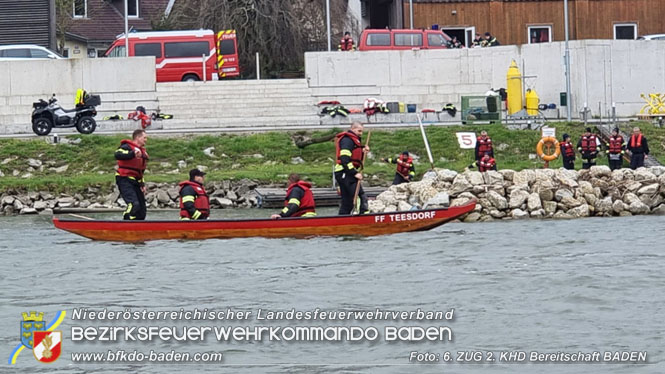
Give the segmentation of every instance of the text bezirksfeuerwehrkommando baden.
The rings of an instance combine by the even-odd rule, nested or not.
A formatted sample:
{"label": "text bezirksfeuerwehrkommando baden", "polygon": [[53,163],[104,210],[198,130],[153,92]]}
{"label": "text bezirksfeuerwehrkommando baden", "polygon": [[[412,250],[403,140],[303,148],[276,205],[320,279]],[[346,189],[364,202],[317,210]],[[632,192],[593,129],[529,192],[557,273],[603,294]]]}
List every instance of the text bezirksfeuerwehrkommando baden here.
{"label": "text bezirksfeuerwehrkommando baden", "polygon": [[317,308],[303,311],[293,308],[288,310],[276,311],[259,308],[256,312],[227,309],[222,311],[195,308],[191,310],[182,308],[174,311],[156,311],[144,309],[137,310],[127,309],[115,311],[106,309],[98,310],[89,310],[85,308],[77,308],[73,310],[72,320],[109,321],[115,320],[136,321],[164,321],[168,320],[177,321],[200,321],[204,320],[215,321],[245,321],[253,319],[259,321],[283,320],[306,321],[346,321],[350,320],[363,321],[431,320],[446,320],[444,311],[424,311],[419,308],[411,311],[391,311],[378,308],[368,311],[338,311],[334,310],[328,311]]}

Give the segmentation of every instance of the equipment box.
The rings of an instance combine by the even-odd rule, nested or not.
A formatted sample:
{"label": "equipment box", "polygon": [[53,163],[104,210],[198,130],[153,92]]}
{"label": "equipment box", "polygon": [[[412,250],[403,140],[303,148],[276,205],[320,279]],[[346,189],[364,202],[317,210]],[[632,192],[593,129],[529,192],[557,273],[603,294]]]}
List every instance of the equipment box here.
{"label": "equipment box", "polygon": [[461,119],[463,124],[472,124],[476,121],[480,121],[492,123],[499,122],[501,121],[501,103],[500,96],[461,96]]}

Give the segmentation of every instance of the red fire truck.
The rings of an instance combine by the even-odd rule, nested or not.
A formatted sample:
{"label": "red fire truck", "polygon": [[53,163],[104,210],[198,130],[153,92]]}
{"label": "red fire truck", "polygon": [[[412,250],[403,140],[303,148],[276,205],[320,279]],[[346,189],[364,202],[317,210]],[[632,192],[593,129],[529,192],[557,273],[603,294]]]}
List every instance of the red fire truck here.
{"label": "red fire truck", "polygon": [[[238,76],[239,71],[236,34],[235,30],[226,30],[215,33],[211,30],[185,30],[181,31],[168,31],[134,32],[129,33],[129,56],[155,56],[157,82],[182,81],[195,81],[202,80],[204,76],[204,70],[203,65],[205,60],[205,79],[210,80]],[[105,57],[125,57],[125,35],[121,34],[113,43],[105,53]]]}

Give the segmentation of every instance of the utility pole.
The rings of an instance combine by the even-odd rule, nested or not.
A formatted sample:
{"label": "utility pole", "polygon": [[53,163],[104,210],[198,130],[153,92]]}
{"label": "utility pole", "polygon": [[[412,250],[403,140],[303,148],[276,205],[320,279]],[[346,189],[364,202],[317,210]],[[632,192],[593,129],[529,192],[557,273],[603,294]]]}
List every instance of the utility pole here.
{"label": "utility pole", "polygon": [[565,43],[565,57],[564,55],[565,63],[566,87],[566,93],[567,121],[571,123],[571,108],[572,100],[571,95],[570,62],[569,38],[569,34],[568,5],[568,0],[564,0],[564,15]]}
{"label": "utility pole", "polygon": [[326,0],[326,15],[327,29],[328,49],[329,53],[331,50],[331,30],[330,9],[330,0]]}
{"label": "utility pole", "polygon": [[124,12],[125,32],[125,39],[126,57],[129,57],[129,48],[128,27],[128,0],[124,0]]}
{"label": "utility pole", "polygon": [[409,0],[409,4],[410,20],[410,29],[412,29],[414,28],[413,23],[413,0]]}

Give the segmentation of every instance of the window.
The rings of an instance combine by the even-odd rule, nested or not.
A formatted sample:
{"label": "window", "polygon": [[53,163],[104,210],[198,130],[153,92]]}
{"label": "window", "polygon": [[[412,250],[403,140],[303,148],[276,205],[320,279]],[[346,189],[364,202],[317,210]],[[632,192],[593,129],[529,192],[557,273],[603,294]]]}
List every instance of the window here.
{"label": "window", "polygon": [[367,45],[372,46],[389,46],[391,45],[390,38],[390,34],[388,33],[381,33],[377,34],[375,33],[373,34],[369,34],[367,38]]}
{"label": "window", "polygon": [[49,58],[50,54],[47,52],[43,50],[39,49],[30,49],[31,57],[36,58]]}
{"label": "window", "polygon": [[30,50],[26,48],[19,48],[15,49],[9,49],[4,51],[4,56],[2,57],[17,58],[30,58],[31,56]]}
{"label": "window", "polygon": [[87,51],[87,57],[90,58],[95,58],[97,55],[96,49],[94,48],[88,48]]}
{"label": "window", "polygon": [[224,55],[235,54],[235,45],[233,41],[234,40],[230,40],[226,39],[228,40],[222,40],[220,44],[220,51],[218,52],[220,55]]}
{"label": "window", "polygon": [[69,56],[69,50],[70,49],[66,48],[62,51],[62,56],[68,58]]}
{"label": "window", "polygon": [[428,34],[428,45],[431,46],[444,46],[448,44],[442,34]]}
{"label": "window", "polygon": [[637,38],[637,23],[625,23],[623,24],[614,24],[614,39],[627,39],[632,40]]}
{"label": "window", "polygon": [[422,33],[395,33],[395,46],[422,46]]}
{"label": "window", "polygon": [[542,26],[528,26],[528,44],[544,43],[548,43],[552,41],[551,33],[552,31],[552,26]]}
{"label": "window", "polygon": [[74,0],[73,3],[73,17],[76,18],[83,18],[87,16],[87,0]]}
{"label": "window", "polygon": [[128,6],[127,13],[128,17],[134,17],[138,18],[139,16],[139,0],[127,0],[127,8]]}
{"label": "window", "polygon": [[161,43],[136,43],[134,49],[135,47],[134,56],[153,56],[157,58],[162,58]]}
{"label": "window", "polygon": [[209,43],[205,41],[200,42],[173,42],[164,44],[164,54],[166,58],[181,57],[200,57],[205,54],[208,57],[210,50]]}
{"label": "window", "polygon": [[123,45],[119,45],[114,48],[109,52],[108,57],[125,57],[126,55],[125,50],[125,46]]}

